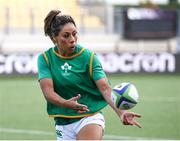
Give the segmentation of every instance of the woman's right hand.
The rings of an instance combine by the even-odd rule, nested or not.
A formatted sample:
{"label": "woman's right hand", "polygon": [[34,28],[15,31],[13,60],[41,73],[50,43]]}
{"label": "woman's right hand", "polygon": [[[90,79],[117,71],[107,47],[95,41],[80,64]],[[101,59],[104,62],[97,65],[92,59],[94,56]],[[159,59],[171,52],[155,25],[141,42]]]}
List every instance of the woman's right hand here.
{"label": "woman's right hand", "polygon": [[81,95],[79,93],[77,96],[70,98],[72,99],[65,100],[65,103],[64,101],[63,106],[77,111],[77,112],[81,114],[82,113],[88,112],[89,110],[87,106],[79,103],[78,104],[77,100],[80,99]]}

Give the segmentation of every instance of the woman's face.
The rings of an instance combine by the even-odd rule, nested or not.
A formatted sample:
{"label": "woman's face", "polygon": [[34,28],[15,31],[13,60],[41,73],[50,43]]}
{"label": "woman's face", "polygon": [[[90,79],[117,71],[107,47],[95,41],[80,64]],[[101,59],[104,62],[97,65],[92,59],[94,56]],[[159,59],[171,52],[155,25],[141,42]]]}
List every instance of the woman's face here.
{"label": "woman's face", "polygon": [[58,46],[60,53],[62,53],[64,55],[68,55],[73,54],[71,53],[75,50],[75,46],[77,42],[77,30],[74,24],[72,23],[68,23],[64,25],[64,26],[59,33],[58,36],[54,37],[55,40]]}

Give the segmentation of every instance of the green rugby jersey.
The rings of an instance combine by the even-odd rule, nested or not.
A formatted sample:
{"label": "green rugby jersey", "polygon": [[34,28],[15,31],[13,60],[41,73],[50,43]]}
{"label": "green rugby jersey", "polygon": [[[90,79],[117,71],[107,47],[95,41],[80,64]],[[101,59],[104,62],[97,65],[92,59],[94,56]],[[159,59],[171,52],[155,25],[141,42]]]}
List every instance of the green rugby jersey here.
{"label": "green rugby jersey", "polygon": [[80,46],[81,45],[76,45],[74,53],[69,57],[65,57],[58,54],[58,49],[56,46],[39,55],[38,60],[38,79],[48,78],[52,78],[55,92],[62,97],[66,99],[69,99],[81,93],[81,97],[78,101],[79,103],[87,105],[90,111],[82,114],[78,114],[77,111],[70,109],[62,107],[57,106],[51,103],[47,102],[47,111],[50,117],[54,117],[56,121],[56,124],[67,124],[78,120],[83,117],[91,115],[99,111],[107,105],[107,103],[98,89],[95,84],[94,81],[98,80],[106,76],[98,59],[96,55],[91,51]]}

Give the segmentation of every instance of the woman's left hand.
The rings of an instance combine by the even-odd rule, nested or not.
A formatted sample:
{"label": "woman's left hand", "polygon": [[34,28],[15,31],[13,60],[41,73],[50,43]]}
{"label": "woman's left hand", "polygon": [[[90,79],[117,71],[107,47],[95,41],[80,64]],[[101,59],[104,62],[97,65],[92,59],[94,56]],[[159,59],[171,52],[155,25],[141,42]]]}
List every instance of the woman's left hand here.
{"label": "woman's left hand", "polygon": [[142,116],[136,113],[132,112],[131,112],[124,110],[120,110],[122,111],[119,111],[118,115],[119,115],[124,125],[129,125],[136,126],[140,128],[142,128],[141,124],[136,121],[135,118],[139,118]]}

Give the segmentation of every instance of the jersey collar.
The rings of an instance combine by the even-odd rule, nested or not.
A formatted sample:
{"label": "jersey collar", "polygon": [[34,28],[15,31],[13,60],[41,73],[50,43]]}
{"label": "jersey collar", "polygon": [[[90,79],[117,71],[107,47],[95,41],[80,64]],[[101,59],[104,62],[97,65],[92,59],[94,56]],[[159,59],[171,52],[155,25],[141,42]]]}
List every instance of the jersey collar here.
{"label": "jersey collar", "polygon": [[57,50],[57,46],[56,45],[53,49],[53,53],[57,56],[64,59],[71,59],[76,57],[80,55],[85,49],[86,48],[83,48],[78,52],[74,54],[71,56],[66,57],[59,54]]}

